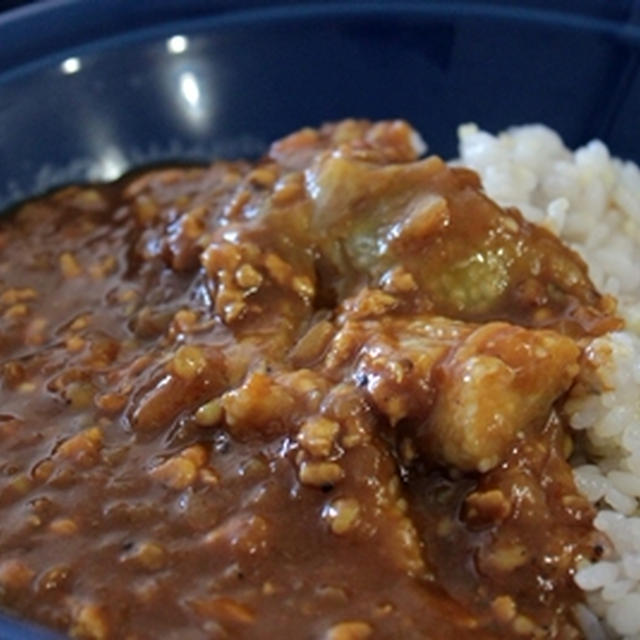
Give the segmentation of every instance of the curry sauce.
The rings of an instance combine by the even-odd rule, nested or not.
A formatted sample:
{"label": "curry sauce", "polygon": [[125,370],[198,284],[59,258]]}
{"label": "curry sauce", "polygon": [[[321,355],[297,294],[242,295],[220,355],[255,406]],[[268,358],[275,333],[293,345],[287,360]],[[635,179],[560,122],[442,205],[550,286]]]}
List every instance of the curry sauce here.
{"label": "curry sauce", "polygon": [[596,292],[582,260],[551,233],[487,199],[475,172],[449,166],[435,155],[421,160],[417,135],[406,123],[350,121],[298,132],[275,143],[262,160],[136,171],[111,184],[71,186],[25,203],[0,223],[0,604],[7,610],[84,639],[322,638],[327,640],[410,639],[582,638],[571,611],[581,595],[571,579],[577,559],[599,557],[605,543],[592,528],[593,508],[576,490],[568,458],[573,443],[561,415],[562,398],[574,386],[588,339],[620,327],[613,300]]}

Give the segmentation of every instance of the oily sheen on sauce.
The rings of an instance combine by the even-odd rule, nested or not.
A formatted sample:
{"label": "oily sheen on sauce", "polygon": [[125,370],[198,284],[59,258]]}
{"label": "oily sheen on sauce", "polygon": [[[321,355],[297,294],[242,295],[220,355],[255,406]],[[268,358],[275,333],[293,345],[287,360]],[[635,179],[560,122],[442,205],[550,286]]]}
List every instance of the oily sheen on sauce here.
{"label": "oily sheen on sauce", "polygon": [[368,638],[582,638],[572,612],[581,595],[572,578],[577,561],[601,556],[607,541],[592,527],[594,508],[577,492],[568,459],[573,445],[557,405],[580,378],[588,340],[620,327],[613,299],[596,291],[580,258],[551,233],[526,221],[516,209],[499,207],[485,195],[474,171],[451,167],[435,156],[420,160],[419,137],[405,122],[348,121],[300,131],[275,143],[260,162],[217,162],[207,167],[173,167],[136,172],[108,185],[74,185],[20,205],[0,226],[0,352],[2,367],[0,438],[0,602],[3,607],[82,639],[321,637],[333,640]]}

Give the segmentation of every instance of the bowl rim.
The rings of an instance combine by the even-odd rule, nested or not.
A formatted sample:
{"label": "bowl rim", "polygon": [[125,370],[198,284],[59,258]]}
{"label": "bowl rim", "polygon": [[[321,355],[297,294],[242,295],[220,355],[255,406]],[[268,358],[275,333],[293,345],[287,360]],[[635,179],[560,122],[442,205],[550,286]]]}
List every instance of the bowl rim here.
{"label": "bowl rim", "polygon": [[335,19],[411,17],[446,19],[467,18],[524,23],[537,23],[543,26],[577,29],[617,38],[624,42],[640,43],[640,10],[631,9],[623,20],[599,15],[594,9],[542,8],[530,0],[517,0],[509,2],[490,0],[307,0],[300,2],[293,0],[160,0],[136,2],[117,0],[101,3],[84,0],[41,0],[0,14],[0,83],[10,77],[87,50],[95,51],[114,45],[166,36],[169,27],[174,32],[241,26],[258,26],[278,22],[301,23],[331,17]]}

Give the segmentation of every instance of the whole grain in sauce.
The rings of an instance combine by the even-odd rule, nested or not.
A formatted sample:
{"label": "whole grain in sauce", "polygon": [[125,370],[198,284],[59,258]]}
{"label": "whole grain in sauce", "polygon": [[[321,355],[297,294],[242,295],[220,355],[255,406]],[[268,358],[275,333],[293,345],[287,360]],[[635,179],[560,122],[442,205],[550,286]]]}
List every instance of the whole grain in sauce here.
{"label": "whole grain in sauce", "polygon": [[0,226],[0,519],[0,602],[2,607],[84,639],[317,637],[335,640],[369,638],[581,638],[570,611],[580,596],[570,580],[576,560],[602,552],[589,505],[576,491],[567,459],[568,436],[557,407],[577,376],[589,338],[620,326],[613,301],[594,290],[581,260],[551,234],[526,222],[517,211],[500,209],[483,194],[476,174],[433,157],[419,160],[415,134],[405,122],[346,121],[283,138],[262,161],[141,171],[108,185],[72,186],[23,204]]}

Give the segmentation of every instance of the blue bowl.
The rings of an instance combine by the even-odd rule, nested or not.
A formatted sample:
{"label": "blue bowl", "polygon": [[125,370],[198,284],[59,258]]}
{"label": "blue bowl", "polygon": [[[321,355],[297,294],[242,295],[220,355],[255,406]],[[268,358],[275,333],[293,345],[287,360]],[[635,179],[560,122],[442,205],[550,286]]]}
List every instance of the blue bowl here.
{"label": "blue bowl", "polygon": [[[490,131],[525,122],[543,122],[560,131],[571,147],[598,136],[617,154],[640,161],[638,118],[640,111],[640,16],[635,1],[612,0],[493,2],[354,2],[297,4],[293,2],[176,0],[90,2],[59,0],[32,4],[0,15],[0,208],[57,185],[84,179],[108,180],[141,163],[163,160],[259,155],[269,141],[296,128],[350,116],[377,118],[405,117],[417,126],[433,150],[448,158],[456,153],[455,129],[460,122],[473,121]],[[0,617],[0,639],[21,640],[53,637]]]}
{"label": "blue bowl", "polygon": [[578,14],[568,0],[486,4],[475,2],[355,2],[298,4],[251,1],[160,0],[153,2],[59,0],[33,4],[0,17],[0,208],[23,197],[75,179],[112,179],[133,165],[156,160],[259,154],[270,140],[300,126],[348,116],[406,117],[422,131],[431,148],[446,157],[455,154],[455,130],[458,123],[471,120],[492,131],[517,123],[541,121],[560,131],[571,146],[599,136],[619,155],[640,159],[640,137],[636,136],[640,99],[639,52],[640,24],[634,2],[583,0]]}

